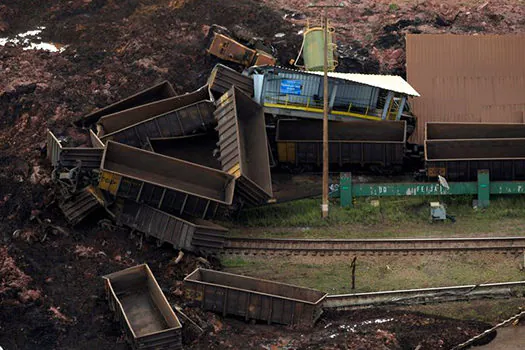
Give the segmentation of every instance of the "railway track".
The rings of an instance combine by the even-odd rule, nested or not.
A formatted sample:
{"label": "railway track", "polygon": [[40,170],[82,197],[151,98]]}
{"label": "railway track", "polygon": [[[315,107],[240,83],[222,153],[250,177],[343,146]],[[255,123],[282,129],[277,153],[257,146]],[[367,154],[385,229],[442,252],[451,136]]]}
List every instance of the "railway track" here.
{"label": "railway track", "polygon": [[242,238],[232,237],[227,239],[222,254],[231,255],[308,255],[331,256],[356,254],[371,255],[399,255],[439,253],[443,252],[490,251],[515,254],[522,253],[525,249],[525,236],[523,237],[445,238],[384,239],[288,239],[266,238]]}

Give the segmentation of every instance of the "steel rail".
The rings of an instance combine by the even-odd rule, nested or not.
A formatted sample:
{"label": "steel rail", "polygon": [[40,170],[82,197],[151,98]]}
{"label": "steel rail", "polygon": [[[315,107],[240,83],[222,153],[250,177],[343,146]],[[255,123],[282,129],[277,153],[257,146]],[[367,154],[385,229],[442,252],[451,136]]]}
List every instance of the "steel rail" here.
{"label": "steel rail", "polygon": [[227,239],[222,254],[267,255],[305,255],[309,254],[332,255],[348,254],[352,252],[367,254],[384,254],[444,252],[481,251],[494,251],[510,253],[521,252],[525,250],[525,236],[523,237],[487,237],[457,238],[414,238],[392,239],[291,239],[269,238],[251,238],[231,237]]}
{"label": "steel rail", "polygon": [[445,287],[388,291],[334,295],[327,296],[323,304],[323,308],[342,309],[355,309],[375,306],[390,305],[397,305],[420,304],[459,301],[487,298],[500,298],[523,297],[525,292],[525,281],[510,282],[472,285],[466,285]]}

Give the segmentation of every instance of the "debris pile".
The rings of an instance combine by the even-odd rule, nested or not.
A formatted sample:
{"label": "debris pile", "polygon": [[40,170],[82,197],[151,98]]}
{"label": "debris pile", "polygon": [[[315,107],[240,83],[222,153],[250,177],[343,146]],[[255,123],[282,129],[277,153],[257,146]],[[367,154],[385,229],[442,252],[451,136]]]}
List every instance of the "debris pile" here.
{"label": "debris pile", "polygon": [[[191,251],[208,251],[222,248],[226,229],[206,220],[251,206],[263,204],[272,198],[269,152],[264,115],[260,106],[247,94],[232,84],[237,81],[245,82],[243,89],[248,92],[250,78],[219,64],[213,70],[208,84],[193,92],[175,97],[171,83],[163,82],[77,120],[76,124],[89,127],[90,139],[87,147],[65,147],[61,139],[48,130],[47,156],[53,167],[52,177],[59,193],[59,206],[71,224],[77,224],[103,207],[117,224],[127,226],[140,233],[157,238],[159,243],[168,242],[176,248]],[[225,90],[224,94],[216,100],[213,94]]]}

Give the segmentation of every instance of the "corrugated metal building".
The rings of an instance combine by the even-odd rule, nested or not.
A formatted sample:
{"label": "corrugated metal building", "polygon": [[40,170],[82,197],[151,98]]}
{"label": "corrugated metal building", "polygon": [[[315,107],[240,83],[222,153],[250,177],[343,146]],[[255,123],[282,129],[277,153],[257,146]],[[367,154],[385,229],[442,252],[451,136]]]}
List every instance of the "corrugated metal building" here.
{"label": "corrugated metal building", "polygon": [[[398,76],[345,73],[329,72],[329,96],[330,120],[366,119],[371,120],[399,120],[405,110],[405,103],[408,96],[420,96],[405,80]],[[317,118],[322,119],[324,93],[322,72],[313,72],[299,71],[286,68],[265,66],[253,68],[251,73],[254,80],[254,99],[264,107],[266,113],[296,117]]]}
{"label": "corrugated metal building", "polygon": [[418,117],[418,124],[411,140],[420,144],[424,143],[424,133],[425,123],[430,121],[451,122],[469,122],[522,123],[525,109],[525,35],[481,35],[477,36],[457,35],[432,35],[407,35],[406,51],[407,55],[407,77],[409,82],[422,96],[411,101],[412,112]]}

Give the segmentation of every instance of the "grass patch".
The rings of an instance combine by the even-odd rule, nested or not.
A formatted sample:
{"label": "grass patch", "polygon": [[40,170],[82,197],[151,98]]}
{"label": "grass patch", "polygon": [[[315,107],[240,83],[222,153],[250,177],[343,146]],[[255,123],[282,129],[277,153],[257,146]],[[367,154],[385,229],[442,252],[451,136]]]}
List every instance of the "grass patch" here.
{"label": "grass patch", "polygon": [[[521,235],[525,230],[525,197],[519,196],[492,198],[490,207],[486,209],[472,209],[473,196],[446,196],[440,197],[389,197],[381,198],[379,207],[371,206],[369,198],[358,198],[353,208],[341,208],[336,200],[331,203],[330,216],[326,221],[320,217],[320,199],[308,199],[250,209],[242,211],[239,217],[227,224],[232,230],[233,235],[268,237],[301,237],[316,238],[329,237],[333,238],[356,237],[370,238],[420,236],[456,236],[460,234],[473,235],[492,232],[496,234]],[[440,200],[446,204],[448,213],[456,218],[456,222],[431,223],[429,219],[429,202]],[[246,228],[258,228],[258,230],[247,230]]]}
{"label": "grass patch", "polygon": [[356,290],[351,290],[351,265],[352,256],[335,258],[329,257],[318,258],[312,257],[276,257],[260,259],[256,258],[235,258],[235,262],[227,261],[223,262],[226,271],[310,287],[334,294],[340,293],[361,292],[437,287],[469,284],[490,283],[521,280],[525,279],[525,272],[518,270],[522,257],[514,257],[495,254],[468,254],[458,255],[444,254],[442,255],[404,256],[358,256],[356,271]]}
{"label": "grass patch", "polygon": [[229,257],[221,259],[221,262],[224,268],[228,269],[237,268],[252,268],[256,266],[262,264],[258,261],[250,260],[246,260],[240,257]]}

